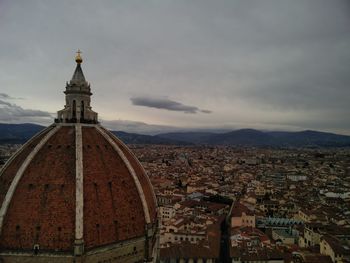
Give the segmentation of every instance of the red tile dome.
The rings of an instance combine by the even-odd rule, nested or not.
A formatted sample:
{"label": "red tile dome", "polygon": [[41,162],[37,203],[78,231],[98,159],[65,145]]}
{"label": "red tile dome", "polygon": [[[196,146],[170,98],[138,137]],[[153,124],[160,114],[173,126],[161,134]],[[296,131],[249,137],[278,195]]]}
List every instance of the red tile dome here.
{"label": "red tile dome", "polygon": [[[40,247],[40,251],[68,253],[74,255],[82,255],[87,251],[141,238],[145,239],[144,258],[151,258],[151,251],[156,244],[157,220],[157,209],[156,200],[152,186],[141,164],[125,144],[97,123],[97,114],[92,114],[89,97],[85,106],[85,114],[81,114],[84,108],[70,109],[70,105],[66,105],[64,110],[60,112],[56,123],[45,129],[30,140],[9,160],[0,173],[0,253],[8,251],[32,251],[36,245]],[[79,101],[85,101],[78,92],[70,98]],[[91,93],[84,92],[83,96],[91,96]],[[87,85],[85,80],[77,85]],[[66,89],[74,90],[74,86]]]}

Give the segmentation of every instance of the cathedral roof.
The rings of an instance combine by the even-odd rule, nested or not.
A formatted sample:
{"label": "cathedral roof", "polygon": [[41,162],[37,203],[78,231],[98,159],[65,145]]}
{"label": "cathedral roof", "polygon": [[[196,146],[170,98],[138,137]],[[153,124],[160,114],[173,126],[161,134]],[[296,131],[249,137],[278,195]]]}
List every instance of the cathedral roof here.
{"label": "cathedral roof", "polygon": [[[153,189],[148,177],[141,164],[127,146],[110,132],[97,123],[90,124],[84,123],[55,123],[48,127],[28,141],[6,164],[0,172],[0,252],[10,250],[23,251],[32,250],[34,245],[39,245],[41,250],[50,251],[73,252],[77,241],[83,242],[85,250],[146,236],[148,229],[157,224],[157,210],[156,201]],[[79,62],[73,77],[77,74],[79,78],[84,77]]]}

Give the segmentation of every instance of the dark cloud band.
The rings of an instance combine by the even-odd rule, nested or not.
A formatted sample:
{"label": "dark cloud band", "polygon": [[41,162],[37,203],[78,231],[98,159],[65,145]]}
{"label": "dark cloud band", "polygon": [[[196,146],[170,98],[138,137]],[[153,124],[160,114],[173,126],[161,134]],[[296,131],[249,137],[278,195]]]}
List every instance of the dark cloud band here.
{"label": "dark cloud band", "polygon": [[15,104],[7,102],[6,100],[11,99],[13,98],[7,94],[3,93],[0,93],[0,121],[11,122],[15,121],[18,122],[26,122],[31,121],[36,122],[41,119],[51,119],[52,115],[48,112],[39,110],[25,109]]}
{"label": "dark cloud band", "polygon": [[141,97],[132,97],[130,99],[133,105],[140,106],[148,107],[152,108],[163,109],[171,111],[177,111],[186,113],[195,114],[199,112],[206,113],[211,113],[211,111],[207,110],[202,110],[195,106],[191,106],[182,104],[182,103],[167,99],[168,98],[161,98]]}

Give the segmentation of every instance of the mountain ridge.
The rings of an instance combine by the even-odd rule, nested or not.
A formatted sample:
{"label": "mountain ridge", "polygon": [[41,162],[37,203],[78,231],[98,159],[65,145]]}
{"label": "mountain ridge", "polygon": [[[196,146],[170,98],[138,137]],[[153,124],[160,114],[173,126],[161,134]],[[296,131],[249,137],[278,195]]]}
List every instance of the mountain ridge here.
{"label": "mountain ridge", "polygon": [[[246,128],[221,133],[192,131],[194,132],[179,132],[163,133],[155,135],[147,135],[134,133],[130,133],[122,131],[111,131],[123,141],[128,144],[153,144],[176,145],[220,145],[235,146],[258,147],[350,147],[350,136],[311,130],[307,130],[294,132],[290,131],[264,131]],[[45,128],[44,126],[29,123],[21,124],[12,124],[0,123],[0,143],[23,143],[32,137],[36,133]]]}

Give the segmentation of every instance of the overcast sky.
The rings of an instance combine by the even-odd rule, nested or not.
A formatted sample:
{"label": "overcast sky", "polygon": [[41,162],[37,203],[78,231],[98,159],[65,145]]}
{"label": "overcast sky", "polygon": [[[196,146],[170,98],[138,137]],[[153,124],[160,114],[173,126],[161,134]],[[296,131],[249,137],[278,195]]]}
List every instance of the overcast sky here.
{"label": "overcast sky", "polygon": [[254,128],[274,130],[298,130],[311,129],[350,134],[350,1],[344,0],[149,0],[74,1],[54,0],[0,0],[0,122],[12,123],[33,122],[49,124],[58,109],[63,108],[65,82],[71,79],[75,66],[74,58],[76,49],[81,49],[84,61],[82,67],[86,78],[91,84],[93,93],[92,106],[108,128],[138,132],[168,131],[171,127],[192,128]]}

